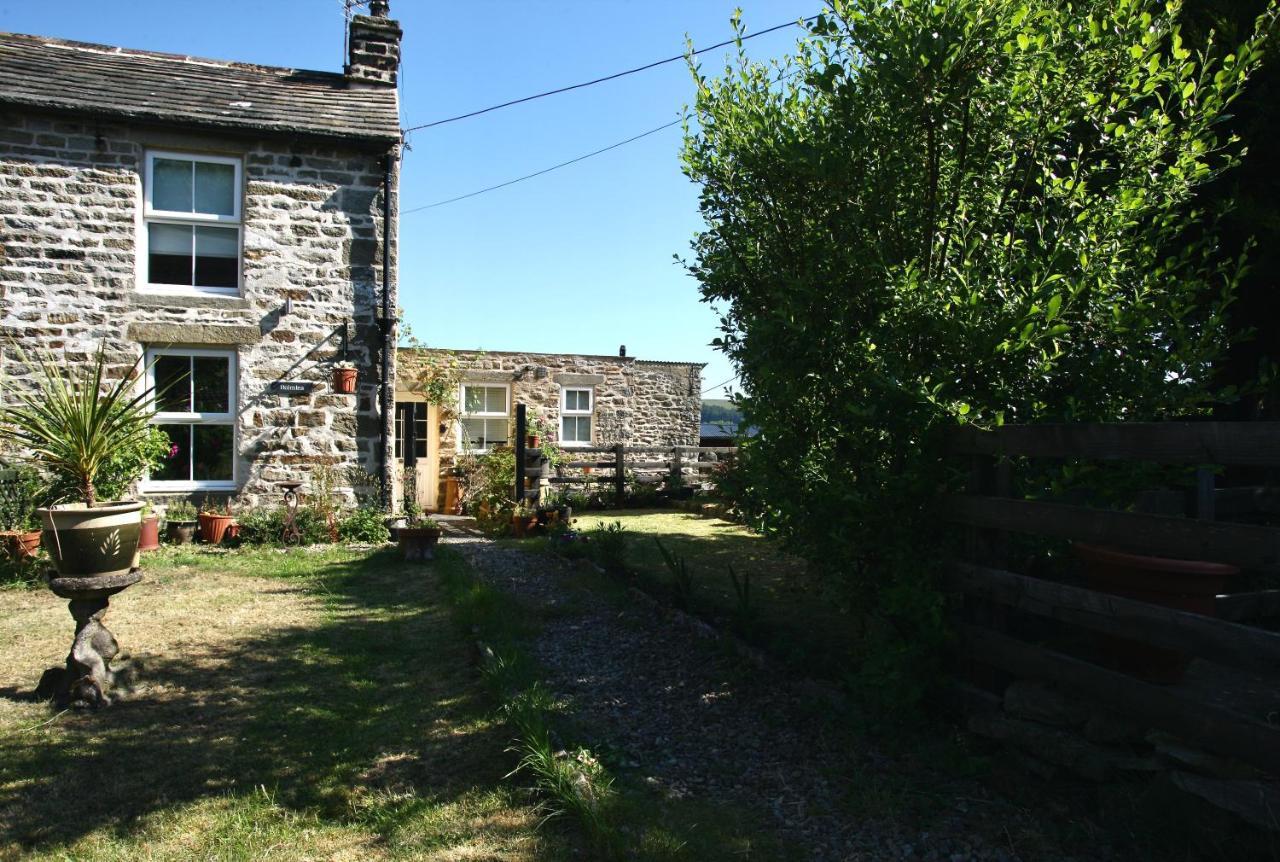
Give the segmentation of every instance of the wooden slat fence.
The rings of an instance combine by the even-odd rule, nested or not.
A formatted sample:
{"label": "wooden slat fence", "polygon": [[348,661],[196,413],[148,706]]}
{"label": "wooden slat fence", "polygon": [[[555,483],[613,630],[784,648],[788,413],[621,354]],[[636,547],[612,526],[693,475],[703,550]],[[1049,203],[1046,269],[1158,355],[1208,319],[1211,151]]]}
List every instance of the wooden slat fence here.
{"label": "wooden slat fence", "polygon": [[[962,428],[950,438],[951,453],[970,458],[969,492],[943,500],[943,517],[966,528],[966,561],[953,563],[945,579],[953,592],[963,596],[962,657],[974,679],[990,678],[990,669],[1017,678],[1032,678],[1053,683],[1210,751],[1242,759],[1280,776],[1280,633],[1240,622],[1280,614],[1280,590],[1219,596],[1217,618],[1186,612],[1007,571],[1009,534],[1021,533],[1109,546],[1138,554],[1233,563],[1248,571],[1280,568],[1280,529],[1272,526],[1214,521],[1214,467],[1224,465],[1280,467],[1280,423],[1159,423],[1008,426],[990,431]],[[1193,517],[1169,517],[1012,497],[1013,458],[1085,459],[1105,461],[1143,461],[1196,466],[1198,479]],[[1029,628],[1012,624],[1014,615],[1044,619],[1187,654],[1267,681],[1245,698],[1188,685],[1160,686],[1094,663],[1081,656],[1015,636]],[[1275,497],[1264,489],[1258,499]]]}

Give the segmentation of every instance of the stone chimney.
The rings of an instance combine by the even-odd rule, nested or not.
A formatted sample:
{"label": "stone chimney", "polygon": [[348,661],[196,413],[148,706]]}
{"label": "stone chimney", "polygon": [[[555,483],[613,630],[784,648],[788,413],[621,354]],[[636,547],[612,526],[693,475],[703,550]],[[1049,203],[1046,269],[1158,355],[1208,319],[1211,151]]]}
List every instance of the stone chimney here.
{"label": "stone chimney", "polygon": [[400,48],[402,32],[398,22],[389,18],[389,0],[371,0],[369,7],[370,15],[354,15],[350,23],[349,40],[349,55],[345,70],[346,77],[354,84],[396,86],[400,57]]}

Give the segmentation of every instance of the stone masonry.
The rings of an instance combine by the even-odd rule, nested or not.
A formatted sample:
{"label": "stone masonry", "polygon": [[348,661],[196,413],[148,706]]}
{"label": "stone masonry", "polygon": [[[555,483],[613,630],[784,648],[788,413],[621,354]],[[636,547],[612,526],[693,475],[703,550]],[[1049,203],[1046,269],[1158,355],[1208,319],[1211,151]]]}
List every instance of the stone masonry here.
{"label": "stone masonry", "polygon": [[[306,479],[317,465],[335,468],[343,495],[374,489],[392,419],[380,410],[384,241],[391,243],[389,305],[394,311],[398,126],[393,88],[366,96],[390,67],[385,59],[372,74],[357,74],[349,86],[341,75],[201,62],[189,64],[218,86],[251,88],[266,80],[263,101],[274,97],[283,108],[242,120],[263,126],[257,130],[194,116],[190,123],[133,118],[123,96],[119,117],[93,107],[41,109],[21,104],[27,93],[0,80],[0,379],[4,387],[21,386],[29,373],[17,354],[47,350],[66,364],[86,363],[103,344],[118,377],[150,346],[234,349],[238,360],[235,414],[235,477],[238,503],[279,503],[279,480]],[[138,260],[143,218],[145,156],[150,149],[237,157],[242,167],[241,289],[238,295],[152,293],[140,289],[146,262]],[[304,77],[312,89],[329,88],[355,116],[354,131],[326,127],[339,115],[299,88]],[[345,337],[359,376],[356,395],[332,392],[332,366],[340,358]],[[358,127],[362,104],[385,105],[379,139]],[[269,391],[273,381],[314,382],[311,393],[290,397]],[[383,222],[384,172],[391,161],[391,230]],[[358,15],[356,24],[372,31],[393,29],[397,61],[399,27]],[[185,63],[185,58],[134,53],[138,64]],[[84,63],[116,62],[120,54],[101,46]],[[272,132],[274,122],[302,125],[315,121],[315,129]],[[138,81],[156,74],[143,64]]]}
{"label": "stone masonry", "polygon": [[[462,381],[510,384],[513,403],[527,404],[530,418],[537,413],[558,432],[561,386],[590,386],[594,391],[594,445],[610,445],[620,442],[630,446],[698,446],[701,403],[701,363],[645,361],[630,357],[565,354],[401,349],[398,361],[403,388],[409,386],[421,355],[454,356],[462,366]],[[441,446],[442,465],[451,461],[458,448],[456,423],[447,423]]]}

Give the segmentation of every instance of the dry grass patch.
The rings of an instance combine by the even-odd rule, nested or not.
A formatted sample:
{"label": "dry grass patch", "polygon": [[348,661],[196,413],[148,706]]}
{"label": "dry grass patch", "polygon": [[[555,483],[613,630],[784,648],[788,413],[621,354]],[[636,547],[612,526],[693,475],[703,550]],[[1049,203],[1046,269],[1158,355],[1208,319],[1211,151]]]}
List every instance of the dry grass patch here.
{"label": "dry grass patch", "polygon": [[26,698],[43,670],[64,658],[73,627],[64,603],[43,590],[0,591],[0,858],[152,859],[559,859],[566,851],[560,835],[536,833],[537,817],[528,800],[503,787],[507,733],[492,719],[492,705],[472,663],[469,640],[449,621],[430,568],[406,568],[390,552],[263,550],[237,552],[167,551],[149,561],[146,580],[115,598],[107,621],[139,669],[140,686],[124,701],[99,714],[57,713]]}

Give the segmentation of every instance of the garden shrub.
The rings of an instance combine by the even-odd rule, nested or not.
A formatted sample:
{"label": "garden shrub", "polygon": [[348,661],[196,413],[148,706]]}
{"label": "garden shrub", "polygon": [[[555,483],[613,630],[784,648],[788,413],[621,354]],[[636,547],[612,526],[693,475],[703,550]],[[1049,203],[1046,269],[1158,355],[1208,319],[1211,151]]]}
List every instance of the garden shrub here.
{"label": "garden shrub", "polygon": [[1199,188],[1239,161],[1241,143],[1219,132],[1275,24],[1275,5],[1259,20],[1258,33],[1230,54],[1216,47],[1195,55],[1181,42],[1178,5],[1139,0],[953,0],[833,0],[788,59],[756,64],[743,54],[716,80],[694,68],[697,123],[682,152],[687,174],[701,186],[702,231],[687,266],[722,316],[718,345],[739,371],[743,423],[760,431],[741,445],[738,466],[720,480],[748,523],[785,539],[866,623],[868,687],[895,707],[916,701],[944,640],[936,579],[944,553],[935,502],[965,480],[945,459],[945,432],[965,423],[987,428],[1008,422],[1137,421],[1205,414],[1219,396],[1211,372],[1227,343],[1226,315],[1244,264],[1218,250],[1212,216],[1199,210]]}
{"label": "garden shrub", "polygon": [[341,541],[354,543],[379,544],[389,541],[390,533],[384,522],[385,516],[381,510],[373,507],[361,507],[351,511],[338,522],[338,533]]}
{"label": "garden shrub", "polygon": [[627,539],[625,529],[619,520],[606,525],[604,522],[597,522],[596,528],[591,531],[588,537],[591,556],[598,565],[612,573],[621,573],[625,568],[626,543]]}
{"label": "garden shrub", "polygon": [[[282,540],[286,514],[283,506],[256,508],[237,515],[237,520],[240,525],[240,541],[245,544],[256,545],[283,544]],[[327,544],[332,541],[331,531],[323,515],[306,506],[299,506],[296,517],[296,524],[300,534],[299,545]]]}

